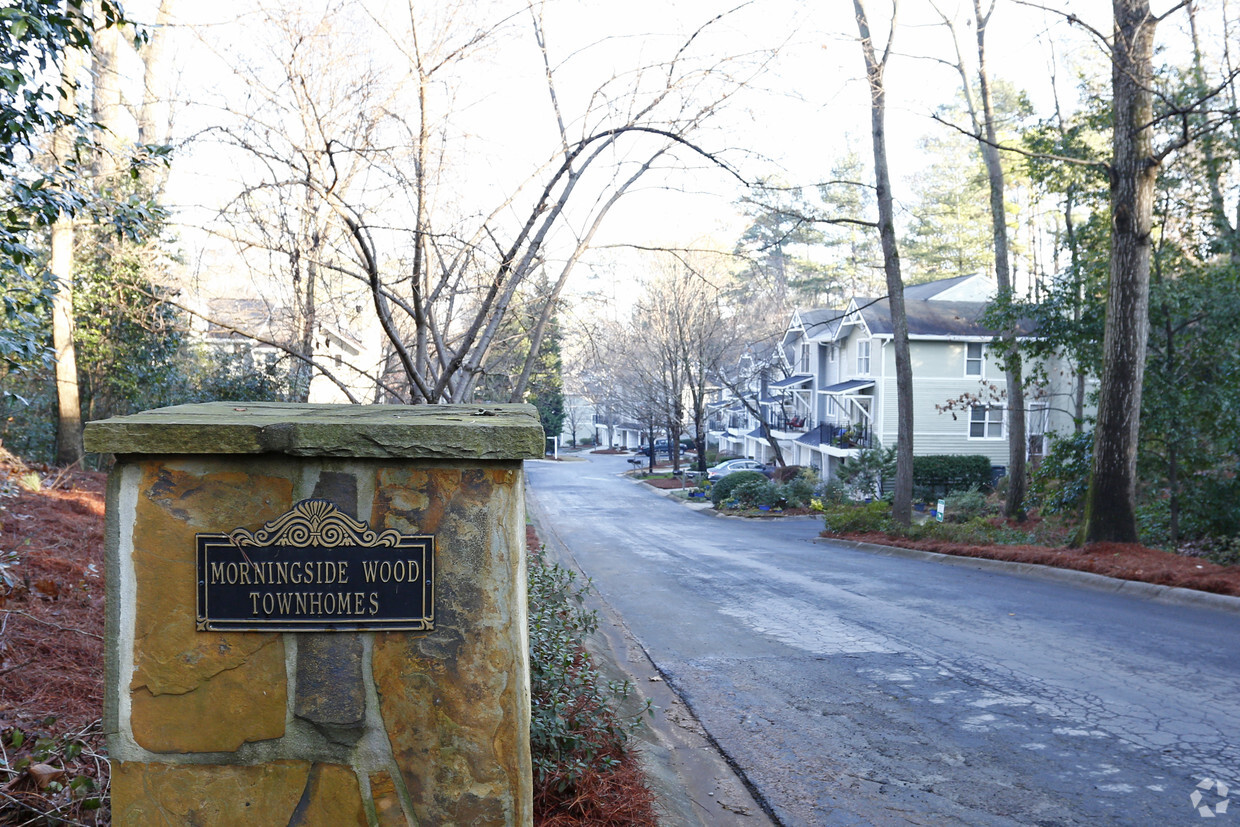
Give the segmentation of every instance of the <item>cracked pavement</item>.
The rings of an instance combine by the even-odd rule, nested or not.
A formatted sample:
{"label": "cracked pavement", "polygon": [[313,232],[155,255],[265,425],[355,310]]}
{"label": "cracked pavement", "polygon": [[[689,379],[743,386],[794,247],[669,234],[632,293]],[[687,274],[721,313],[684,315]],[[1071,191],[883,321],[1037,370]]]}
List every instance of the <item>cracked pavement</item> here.
{"label": "cracked pavement", "polygon": [[962,825],[1189,824],[1201,818],[1189,798],[1204,777],[1240,787],[1240,614],[1163,603],[1065,583],[813,543],[818,520],[744,521],[699,514],[618,475],[627,468],[624,456],[586,455],[588,463],[527,462],[532,497],[545,531],[549,528],[732,764],[740,770],[773,819],[785,825],[919,824]]}

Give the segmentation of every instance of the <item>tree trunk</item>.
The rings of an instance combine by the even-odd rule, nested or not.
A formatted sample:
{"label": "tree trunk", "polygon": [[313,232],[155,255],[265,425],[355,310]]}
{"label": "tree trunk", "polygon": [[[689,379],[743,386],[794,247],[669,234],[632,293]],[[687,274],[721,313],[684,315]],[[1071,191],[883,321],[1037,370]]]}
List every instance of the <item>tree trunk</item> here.
{"label": "tree trunk", "polygon": [[112,179],[116,174],[124,140],[120,122],[122,103],[119,69],[119,54],[120,32],[118,26],[107,26],[101,11],[97,7],[95,24],[96,30],[92,51],[92,67],[93,81],[91,107],[93,120],[100,126],[98,133],[98,151],[96,155],[95,164],[99,187],[105,190],[112,188]]}
{"label": "tree trunk", "polygon": [[[74,341],[73,286],[74,229],[72,216],[62,211],[52,226],[49,270],[56,289],[52,299],[53,347],[55,358],[55,385],[58,409],[56,463],[63,465],[78,463],[83,459],[82,422]],[[62,73],[64,90],[59,105],[60,112],[67,115],[77,115],[76,83],[85,58],[79,49],[66,48]],[[74,150],[74,137],[69,126],[61,125],[53,137],[53,153],[56,163],[63,169]]]}
{"label": "tree trunk", "polygon": [[897,391],[897,461],[892,512],[893,520],[902,525],[910,525],[912,512],[913,417],[912,393],[913,389],[908,329],[899,257],[894,227],[894,210],[885,142],[885,90],[883,76],[891,44],[890,36],[882,60],[876,55],[864,6],[862,0],[854,0],[854,4],[871,97],[872,137],[880,234],[893,332]]}
{"label": "tree trunk", "polygon": [[[997,141],[992,100],[985,60],[985,35],[990,13],[982,15],[981,0],[974,0],[978,62],[979,92],[983,109],[986,142],[980,145],[988,176],[998,299],[1002,305],[1010,308],[1013,292],[1007,231],[1004,176]],[[1008,484],[1004,512],[1009,518],[1025,519],[1024,502],[1027,488],[1026,465],[1028,446],[1021,357],[1017,348],[1016,319],[1009,315],[1001,335],[1005,348],[1009,451]]]}
{"label": "tree trunk", "polygon": [[[163,145],[171,129],[170,82],[173,73],[169,65],[167,45],[175,0],[160,0],[154,25],[150,30],[150,38],[142,52],[144,68],[144,92],[137,116],[139,142],[145,144]],[[163,164],[149,164],[142,168],[142,179],[148,197],[157,198],[162,192],[170,168]]]}
{"label": "tree trunk", "polygon": [[1113,75],[1113,157],[1111,167],[1111,252],[1102,373],[1092,466],[1082,538],[1084,542],[1136,542],[1136,471],[1138,436],[1147,339],[1153,196],[1158,163],[1152,152],[1152,53],[1156,21],[1149,12],[1148,0],[1114,0]]}

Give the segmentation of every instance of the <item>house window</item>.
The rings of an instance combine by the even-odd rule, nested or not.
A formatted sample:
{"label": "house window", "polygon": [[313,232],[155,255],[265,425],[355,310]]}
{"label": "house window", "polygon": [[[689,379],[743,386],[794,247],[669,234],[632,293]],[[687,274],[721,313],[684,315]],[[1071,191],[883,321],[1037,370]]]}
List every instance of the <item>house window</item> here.
{"label": "house window", "polygon": [[857,371],[858,375],[870,375],[871,340],[858,340],[857,349]]}
{"label": "house window", "polygon": [[974,376],[981,377],[983,374],[984,356],[984,347],[983,343],[967,343],[965,357],[965,376]]}
{"label": "house window", "polygon": [[1027,420],[1028,444],[1030,457],[1040,457],[1044,454],[1046,441],[1045,436],[1048,414],[1048,408],[1044,405],[1035,404],[1030,407]]}
{"label": "house window", "polygon": [[798,370],[799,373],[804,374],[810,373],[810,345],[807,343],[803,343],[800,347],[800,364]]}
{"label": "house window", "polygon": [[1000,407],[974,406],[971,409],[969,428],[969,438],[1001,439],[1004,435],[1003,431],[1004,409]]}

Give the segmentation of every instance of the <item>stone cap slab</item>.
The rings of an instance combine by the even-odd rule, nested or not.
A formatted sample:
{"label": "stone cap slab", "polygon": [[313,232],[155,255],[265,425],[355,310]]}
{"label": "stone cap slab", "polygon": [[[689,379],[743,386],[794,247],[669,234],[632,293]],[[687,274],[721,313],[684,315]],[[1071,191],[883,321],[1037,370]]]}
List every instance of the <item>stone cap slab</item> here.
{"label": "stone cap slab", "polygon": [[544,436],[535,407],[523,404],[465,405],[369,405],[248,402],[216,402],[173,406],[88,423],[84,432],[87,452],[122,454],[246,454],[279,453],[292,456],[319,457],[474,459],[509,460],[544,457]]}

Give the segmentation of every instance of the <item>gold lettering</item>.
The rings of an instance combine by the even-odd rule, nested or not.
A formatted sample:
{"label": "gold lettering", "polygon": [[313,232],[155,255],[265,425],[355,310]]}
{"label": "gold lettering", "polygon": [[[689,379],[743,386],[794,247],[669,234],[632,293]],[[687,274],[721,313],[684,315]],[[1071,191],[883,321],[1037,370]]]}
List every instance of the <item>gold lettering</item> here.
{"label": "gold lettering", "polygon": [[262,562],[251,563],[255,585],[266,585],[266,580]]}
{"label": "gold lettering", "polygon": [[302,582],[300,570],[302,566],[302,562],[292,562],[290,568],[290,582],[294,584],[299,584]]}
{"label": "gold lettering", "polygon": [[370,613],[372,616],[378,614],[378,608],[377,593],[371,592],[369,597],[370,609]]}
{"label": "gold lettering", "polygon": [[420,566],[418,562],[414,560],[407,561],[409,575],[407,582],[411,583],[415,583],[418,578],[420,570]]}
{"label": "gold lettering", "polygon": [[275,606],[275,598],[273,594],[269,592],[263,594],[262,602],[264,614],[269,616],[274,612]]}
{"label": "gold lettering", "polygon": [[323,594],[319,592],[315,592],[308,595],[308,605],[309,603],[308,613],[312,615],[318,615],[322,614],[323,602]]}
{"label": "gold lettering", "polygon": [[237,583],[238,576],[237,571],[238,567],[235,562],[229,562],[226,567],[226,578],[228,584],[232,585]]}
{"label": "gold lettering", "polygon": [[306,593],[302,592],[296,593],[297,614],[304,615],[307,611],[307,606]]}
{"label": "gold lettering", "polygon": [[404,580],[405,568],[403,561],[398,560],[393,565],[393,577],[398,582]]}
{"label": "gold lettering", "polygon": [[363,602],[366,594],[362,592],[353,592],[353,614],[360,614],[364,613]]}
{"label": "gold lettering", "polygon": [[376,561],[369,560],[362,561],[364,577],[367,583],[373,583],[376,575]]}
{"label": "gold lettering", "polygon": [[328,615],[335,613],[336,605],[336,595],[330,591],[326,593],[321,593],[322,605],[322,613]]}
{"label": "gold lettering", "polygon": [[380,581],[385,583],[390,581],[392,567],[391,562],[385,560],[380,563],[379,570]]}
{"label": "gold lettering", "polygon": [[275,564],[277,577],[276,582],[277,585],[288,584],[288,562],[277,562]]}
{"label": "gold lettering", "polygon": [[251,585],[249,578],[250,565],[246,564],[241,564],[240,569],[240,583],[243,585]]}
{"label": "gold lettering", "polygon": [[209,568],[209,581],[213,584],[218,584],[224,582],[225,572],[225,564],[215,562],[211,562]]}
{"label": "gold lettering", "polygon": [[277,597],[279,608],[281,613],[286,615],[290,613],[293,603],[293,595],[290,593],[284,592],[286,593],[280,593]]}
{"label": "gold lettering", "polygon": [[258,615],[259,596],[259,592],[250,592],[249,595],[252,601],[253,606],[252,615]]}
{"label": "gold lettering", "polygon": [[339,581],[342,585],[347,584],[349,577],[347,570],[347,561],[340,561],[336,563],[339,576]]}

